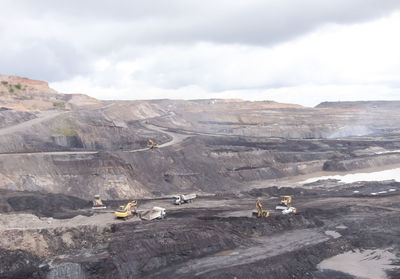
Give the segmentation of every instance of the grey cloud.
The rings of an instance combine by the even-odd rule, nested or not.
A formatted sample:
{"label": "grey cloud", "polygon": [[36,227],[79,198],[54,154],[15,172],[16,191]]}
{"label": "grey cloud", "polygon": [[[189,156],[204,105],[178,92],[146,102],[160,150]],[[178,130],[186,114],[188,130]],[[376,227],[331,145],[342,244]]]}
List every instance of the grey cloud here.
{"label": "grey cloud", "polygon": [[58,80],[66,79],[77,74],[84,74],[89,72],[87,67],[88,57],[81,54],[74,48],[66,43],[50,39],[37,39],[33,41],[22,41],[17,48],[10,50],[10,46],[7,50],[4,45],[0,46],[1,58],[0,73],[11,74],[37,79],[44,79],[50,82]]}
{"label": "grey cloud", "polygon": [[[134,59],[140,57],[140,53],[128,50],[158,47],[162,48],[166,45],[189,44],[200,42],[209,42],[219,44],[234,44],[253,45],[264,47],[287,41],[311,31],[327,23],[345,24],[366,21],[386,15],[400,8],[400,0],[301,0],[272,0],[268,1],[256,0],[221,1],[211,0],[198,1],[176,0],[163,1],[149,0],[120,0],[116,1],[102,0],[72,0],[68,1],[58,0],[2,0],[2,7],[0,11],[0,39],[7,45],[14,46],[7,48],[0,46],[1,72],[16,74],[53,81],[64,80],[87,73],[91,62],[101,57],[111,57],[116,60]],[[193,82],[190,71],[186,71],[186,78],[181,68],[175,73],[181,77],[173,77],[174,73],[169,73],[170,80],[160,80],[158,84],[173,88]],[[39,22],[35,30],[42,35],[38,38],[28,33],[30,29],[29,20]],[[22,25],[10,35],[2,36],[5,30],[13,29],[15,25]],[[219,88],[218,84],[208,84],[212,88]],[[56,28],[49,28],[53,23]]]}
{"label": "grey cloud", "polygon": [[382,16],[400,8],[400,0],[304,0],[300,1],[286,0],[278,0],[263,1],[259,0],[225,1],[194,1],[176,0],[164,1],[146,0],[128,0],[110,1],[106,0],[66,1],[43,0],[35,1],[14,1],[8,0],[6,5],[13,9],[18,9],[11,16],[18,16],[17,12],[24,16],[35,18],[53,18],[67,22],[81,22],[82,31],[86,30],[85,25],[110,23],[113,28],[109,33],[105,33],[103,38],[94,38],[105,43],[107,38],[117,41],[119,46],[134,44],[143,44],[186,43],[202,41],[221,43],[258,44],[262,45],[278,43],[303,34],[325,23],[334,23],[345,24],[368,20]]}

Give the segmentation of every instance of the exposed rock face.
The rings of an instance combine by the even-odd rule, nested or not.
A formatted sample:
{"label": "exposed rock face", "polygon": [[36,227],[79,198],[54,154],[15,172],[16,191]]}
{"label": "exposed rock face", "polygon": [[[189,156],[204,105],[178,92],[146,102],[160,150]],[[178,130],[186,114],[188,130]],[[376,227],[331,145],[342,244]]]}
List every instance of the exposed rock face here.
{"label": "exposed rock face", "polygon": [[249,140],[231,137],[197,137],[187,138],[182,143],[163,148],[136,152],[115,151],[111,152],[65,154],[61,153],[40,154],[32,154],[28,156],[23,154],[5,155],[0,156],[0,188],[15,190],[41,191],[67,194],[87,199],[91,199],[94,194],[99,194],[106,199],[127,199],[131,197],[148,197],[175,193],[182,191],[196,191],[210,193],[225,191],[239,191],[247,183],[259,180],[280,178],[326,170],[349,170],[386,165],[400,162],[400,156],[394,153],[366,156],[349,156],[358,150],[364,150],[366,146],[372,146],[390,149],[400,148],[400,143],[396,141],[372,141],[332,140],[318,141],[296,140]]}
{"label": "exposed rock face", "polygon": [[38,80],[34,80],[26,78],[16,76],[12,76],[0,75],[0,81],[3,81],[2,85],[5,86],[4,82],[6,82],[10,85],[15,85],[20,84],[21,88],[25,88],[27,92],[28,91],[30,92],[47,93],[57,93],[56,91],[50,88],[47,82]]}
{"label": "exposed rock face", "polygon": [[340,138],[354,136],[362,136],[387,133],[399,133],[400,102],[377,102],[377,106],[371,101],[368,106],[355,102],[350,106],[347,102],[342,106],[338,104],[331,107],[326,104],[315,108],[308,108],[268,102],[216,103],[207,104],[203,102],[189,101],[184,105],[176,105],[173,109],[173,114],[168,118],[156,119],[152,121],[159,125],[172,128],[214,134],[234,135],[254,137],[268,137],[301,138],[311,139],[316,138]]}
{"label": "exposed rock face", "polygon": [[47,82],[12,76],[0,75],[0,106],[11,108],[17,110],[25,111],[34,110],[44,110],[53,109],[62,106],[64,96],[49,87]]}
{"label": "exposed rock face", "polygon": [[36,118],[36,114],[31,112],[19,111],[14,110],[6,108],[0,108],[0,129],[6,127],[11,126]]}
{"label": "exposed rock face", "polygon": [[[206,192],[224,191],[240,188],[243,183],[310,173],[323,170],[336,171],[378,166],[400,162],[397,154],[387,154],[375,155],[373,150],[388,151],[400,149],[400,145],[397,139],[400,132],[400,102],[378,102],[324,103],[314,108],[271,102],[251,102],[239,100],[198,100],[188,101],[178,100],[126,101],[100,101],[82,94],[60,94],[49,88],[47,83],[14,77],[1,76],[2,104],[4,108],[0,110],[0,188],[7,189],[64,193],[84,198],[91,198],[93,194],[100,194],[107,199],[164,195],[183,190],[196,190]],[[148,138],[161,145],[160,149],[146,150]],[[30,101],[41,102],[40,111],[20,111],[20,104],[26,110],[35,109]],[[377,140],[356,138],[345,140],[341,139],[349,136],[373,137]],[[387,141],[380,141],[379,137],[386,137]]]}

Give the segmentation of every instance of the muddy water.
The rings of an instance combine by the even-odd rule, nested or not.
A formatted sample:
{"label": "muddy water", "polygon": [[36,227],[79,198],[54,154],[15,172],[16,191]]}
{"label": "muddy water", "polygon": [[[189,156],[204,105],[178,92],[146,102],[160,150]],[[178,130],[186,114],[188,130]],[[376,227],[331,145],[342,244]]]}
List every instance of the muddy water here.
{"label": "muddy water", "polygon": [[382,250],[367,250],[361,251],[357,250],[353,252],[347,252],[322,261],[318,266],[319,269],[323,271],[326,270],[331,270],[343,272],[360,278],[383,279],[387,278],[385,271],[394,268],[390,265],[397,257],[392,253],[388,251]]}
{"label": "muddy water", "polygon": [[345,183],[351,183],[361,181],[377,181],[394,180],[400,183],[400,168],[396,168],[392,169],[374,172],[355,173],[351,173],[343,175],[338,175],[322,176],[310,178],[298,183],[305,184],[315,182],[319,180],[335,179]]}

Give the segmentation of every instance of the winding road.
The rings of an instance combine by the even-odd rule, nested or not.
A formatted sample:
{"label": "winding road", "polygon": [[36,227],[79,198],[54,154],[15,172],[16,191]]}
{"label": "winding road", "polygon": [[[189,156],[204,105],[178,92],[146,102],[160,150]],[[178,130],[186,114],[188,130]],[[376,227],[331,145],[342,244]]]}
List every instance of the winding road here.
{"label": "winding road", "polygon": [[[8,127],[0,129],[0,136],[15,133],[26,129],[32,126],[43,122],[64,114],[69,113],[64,111],[49,111],[43,112],[37,118],[30,120]],[[186,135],[170,132],[163,128],[154,125],[146,124],[144,123],[149,119],[145,119],[140,121],[141,123],[146,129],[166,134],[170,136],[172,140],[159,145],[158,148],[162,148],[176,144],[181,142],[192,135]],[[42,152],[33,152],[11,153],[0,153],[0,157],[7,156],[15,156],[38,155],[75,155],[96,154],[100,151],[44,151]],[[124,152],[134,153],[135,152],[140,152],[150,150],[147,146],[146,148],[135,149],[131,150],[124,150]]]}

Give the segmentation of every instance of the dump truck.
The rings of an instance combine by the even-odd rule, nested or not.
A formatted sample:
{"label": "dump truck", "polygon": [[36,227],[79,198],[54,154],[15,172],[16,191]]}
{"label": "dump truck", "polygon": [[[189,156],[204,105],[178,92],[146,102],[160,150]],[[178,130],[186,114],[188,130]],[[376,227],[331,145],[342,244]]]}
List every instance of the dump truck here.
{"label": "dump truck", "polygon": [[140,214],[140,218],[143,220],[147,220],[148,221],[156,219],[164,219],[164,218],[166,214],[166,210],[165,208],[154,206],[151,210],[145,211]]}
{"label": "dump truck", "polygon": [[[124,206],[120,206],[118,210],[114,212],[115,217],[121,219],[126,219],[133,216],[134,212],[135,214],[137,210],[137,200],[136,202],[135,200],[128,203]],[[134,211],[132,213],[131,207],[134,207]]]}
{"label": "dump truck", "polygon": [[295,207],[289,207],[289,208],[282,210],[282,214],[289,214],[291,213],[296,214],[296,210],[297,211]]}
{"label": "dump truck", "polygon": [[185,194],[175,195],[173,198],[173,204],[178,205],[180,205],[184,203],[189,203],[193,201],[197,196],[195,193],[191,193],[193,194],[189,194],[183,195]]}
{"label": "dump truck", "polygon": [[93,204],[92,209],[105,209],[106,207],[103,203],[100,197],[100,195],[95,195],[93,200]]}

